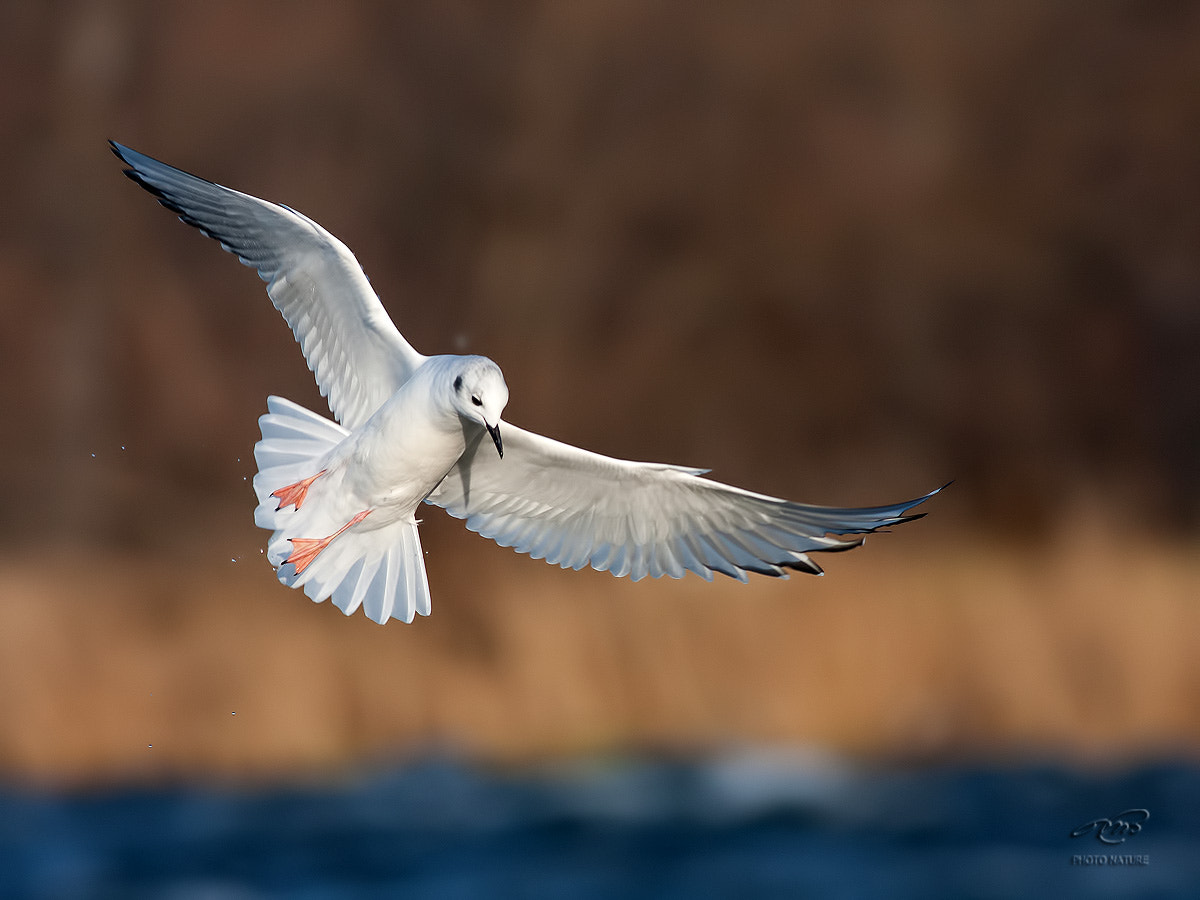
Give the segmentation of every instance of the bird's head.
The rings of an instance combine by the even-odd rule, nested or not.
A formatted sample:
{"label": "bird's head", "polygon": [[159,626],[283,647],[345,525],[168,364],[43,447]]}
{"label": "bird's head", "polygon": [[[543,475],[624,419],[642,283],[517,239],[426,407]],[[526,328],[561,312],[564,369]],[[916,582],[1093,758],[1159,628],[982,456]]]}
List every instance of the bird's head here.
{"label": "bird's head", "polygon": [[453,406],[462,419],[480,424],[487,430],[496,446],[497,452],[503,458],[503,446],[499,426],[502,414],[509,397],[509,392],[499,366],[489,358],[478,356],[462,357],[462,364],[453,370],[452,384]]}

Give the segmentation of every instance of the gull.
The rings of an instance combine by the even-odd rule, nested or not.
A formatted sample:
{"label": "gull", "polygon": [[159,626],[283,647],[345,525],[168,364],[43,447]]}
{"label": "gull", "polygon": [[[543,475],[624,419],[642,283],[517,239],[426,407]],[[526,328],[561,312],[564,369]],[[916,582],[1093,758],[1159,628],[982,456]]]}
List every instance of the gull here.
{"label": "gull", "polygon": [[510,393],[500,367],[479,355],[421,355],[394,325],[350,249],[316,222],[292,209],[210,182],[110,140],[129,177],[189,224],[259,272],[272,302],[290,326],[336,422],[281,397],[269,396],[255,451],[256,525],[272,532],[266,554],[280,581],[319,602],[329,599],[347,616],[360,608],[376,623],[430,614],[431,599],[415,513],[424,503],[441,507],[475,533],[563,568],[591,568],[634,579],[695,573],[712,582],[715,572],[746,582],[749,572],[787,578],[787,570],[824,574],[808,554],[853,549],[871,532],[922,517],[907,512],[943,488],[906,502],[866,508],[834,508],[795,503],[707,479],[707,470],[610,458],[545,437],[501,420]]}

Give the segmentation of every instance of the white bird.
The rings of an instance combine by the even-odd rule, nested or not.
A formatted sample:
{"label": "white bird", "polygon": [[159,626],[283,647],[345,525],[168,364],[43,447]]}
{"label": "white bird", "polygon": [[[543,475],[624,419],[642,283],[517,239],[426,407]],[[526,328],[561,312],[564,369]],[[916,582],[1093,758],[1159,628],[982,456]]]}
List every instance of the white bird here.
{"label": "white bird", "polygon": [[255,453],[256,525],[272,531],[267,556],[280,581],[319,602],[328,598],[348,616],[361,606],[376,623],[430,614],[430,595],[415,514],[422,502],[439,506],[485,537],[564,568],[592,568],[634,578],[720,573],[745,582],[749,572],[786,577],[786,569],[823,574],[808,553],[857,548],[866,533],[921,517],[907,511],[938,491],[907,502],[868,508],[836,508],[797,504],[702,478],[706,470],[609,458],[501,422],[510,391],[497,364],[484,356],[422,355],[396,329],[350,249],[314,221],[289,208],[202,179],[111,141],[129,176],[190,224],[258,271],[273,303],[291,327],[337,423],[279,397],[269,396]]}

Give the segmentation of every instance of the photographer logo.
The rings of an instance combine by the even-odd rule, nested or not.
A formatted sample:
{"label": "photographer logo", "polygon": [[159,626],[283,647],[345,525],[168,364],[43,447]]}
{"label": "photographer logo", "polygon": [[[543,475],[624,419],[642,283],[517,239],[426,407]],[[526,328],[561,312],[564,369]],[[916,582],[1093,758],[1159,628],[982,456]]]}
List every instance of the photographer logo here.
{"label": "photographer logo", "polygon": [[[1100,843],[1109,846],[1120,845],[1141,832],[1150,816],[1148,809],[1127,809],[1111,818],[1098,818],[1083,824],[1069,833],[1070,839],[1092,836]],[[1149,866],[1149,854],[1098,853],[1094,854],[1074,854],[1071,860],[1071,865]]]}

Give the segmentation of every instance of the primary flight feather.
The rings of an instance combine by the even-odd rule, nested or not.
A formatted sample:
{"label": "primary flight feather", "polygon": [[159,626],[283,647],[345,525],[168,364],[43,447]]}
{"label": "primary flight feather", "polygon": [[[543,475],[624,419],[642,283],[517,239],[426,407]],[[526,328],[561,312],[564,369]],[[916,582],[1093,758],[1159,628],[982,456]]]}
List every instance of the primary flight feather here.
{"label": "primary flight feather", "polygon": [[509,391],[498,366],[484,356],[422,355],[398,332],[349,248],[311,219],[289,208],[202,179],[111,141],[129,176],[175,213],[260,273],[273,303],[292,329],[336,423],[282,398],[270,397],[255,452],[256,525],[272,531],[267,556],[281,581],[319,602],[329,598],[348,616],[360,607],[377,623],[429,614],[430,597],[415,515],[422,502],[440,506],[484,537],[566,568],[592,568],[634,578],[720,573],[745,581],[749,572],[786,577],[786,569],[822,574],[809,553],[856,548],[866,533],[921,517],[907,512],[937,491],[907,502],[868,508],[833,508],[794,503],[705,479],[703,470],[605,457],[501,422]]}

